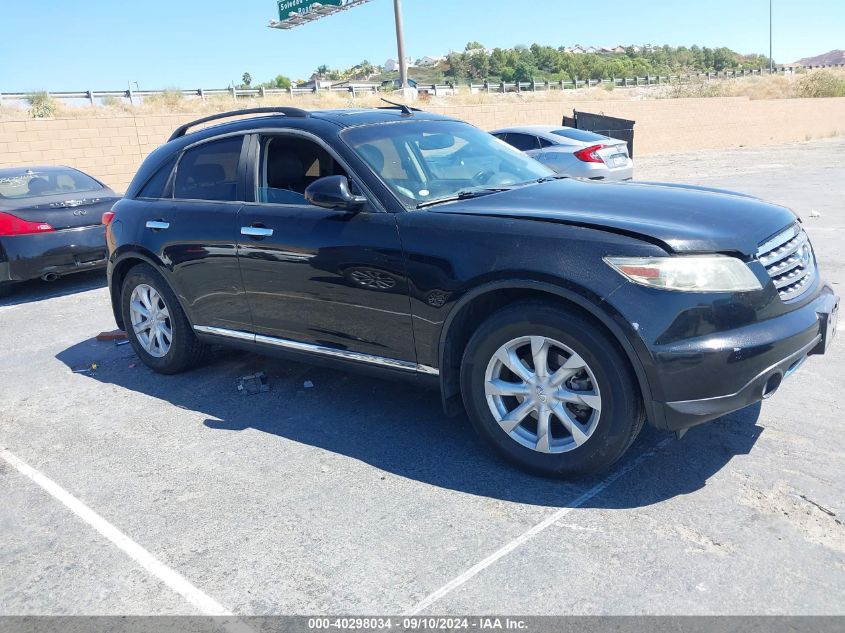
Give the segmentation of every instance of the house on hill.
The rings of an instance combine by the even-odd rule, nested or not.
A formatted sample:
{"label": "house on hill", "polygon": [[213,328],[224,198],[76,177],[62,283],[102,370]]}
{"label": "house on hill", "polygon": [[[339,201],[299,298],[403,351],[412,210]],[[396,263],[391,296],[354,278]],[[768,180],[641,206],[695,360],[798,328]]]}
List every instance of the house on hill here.
{"label": "house on hill", "polygon": [[444,61],[445,57],[437,57],[425,56],[416,61],[415,65],[419,67],[432,67]]}
{"label": "house on hill", "polygon": [[[387,60],[383,66],[385,72],[394,72],[399,70],[399,61],[391,58]],[[413,66],[411,58],[406,59],[408,67]]]}

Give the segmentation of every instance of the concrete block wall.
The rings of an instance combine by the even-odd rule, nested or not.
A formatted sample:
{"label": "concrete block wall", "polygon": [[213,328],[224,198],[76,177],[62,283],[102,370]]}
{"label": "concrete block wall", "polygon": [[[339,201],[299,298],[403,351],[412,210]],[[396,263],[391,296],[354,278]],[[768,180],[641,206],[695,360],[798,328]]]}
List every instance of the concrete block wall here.
{"label": "concrete block wall", "polygon": [[[564,114],[571,114],[573,108],[636,120],[635,145],[637,155],[788,143],[845,134],[845,98],[814,99],[754,100],[743,98],[575,101],[549,101],[527,97],[524,102],[457,105],[428,105],[427,109],[465,120],[484,129],[531,124],[560,124]],[[149,115],[98,116],[56,119],[0,120],[0,167],[49,164],[63,164],[79,168],[102,180],[119,192],[124,191],[144,157],[167,139],[176,127],[201,115]]]}

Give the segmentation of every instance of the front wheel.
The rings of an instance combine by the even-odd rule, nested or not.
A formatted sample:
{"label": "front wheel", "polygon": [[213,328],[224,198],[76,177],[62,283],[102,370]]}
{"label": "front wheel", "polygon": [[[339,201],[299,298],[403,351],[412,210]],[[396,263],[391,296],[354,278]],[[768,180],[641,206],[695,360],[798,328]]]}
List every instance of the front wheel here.
{"label": "front wheel", "polygon": [[143,264],[131,269],[123,282],[121,300],[123,321],[129,340],[142,362],[159,373],[172,374],[182,372],[201,363],[207,348],[196,337],[175,295],[161,275],[149,265]]}
{"label": "front wheel", "polygon": [[464,402],[474,427],[499,453],[522,467],[544,475],[561,476],[599,471],[608,467],[624,454],[639,432],[644,420],[637,386],[627,361],[605,331],[581,314],[553,304],[526,302],[504,308],[485,321],[467,345],[462,364],[461,385]]}

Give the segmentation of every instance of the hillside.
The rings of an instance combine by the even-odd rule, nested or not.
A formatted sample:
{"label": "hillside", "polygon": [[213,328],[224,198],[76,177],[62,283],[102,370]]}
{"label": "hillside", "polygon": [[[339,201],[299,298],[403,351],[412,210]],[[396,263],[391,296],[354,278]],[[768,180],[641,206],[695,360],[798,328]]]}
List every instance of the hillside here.
{"label": "hillside", "polygon": [[795,62],[796,65],[811,66],[841,64],[845,64],[845,50],[832,50],[832,51],[812,57],[803,58]]}

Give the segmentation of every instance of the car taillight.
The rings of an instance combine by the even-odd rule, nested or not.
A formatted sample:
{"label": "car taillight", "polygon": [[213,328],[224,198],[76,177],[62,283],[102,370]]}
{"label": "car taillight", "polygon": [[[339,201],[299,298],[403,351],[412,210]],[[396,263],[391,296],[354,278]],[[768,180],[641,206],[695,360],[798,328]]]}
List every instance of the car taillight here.
{"label": "car taillight", "polygon": [[597,152],[607,146],[604,145],[594,145],[575,152],[574,155],[580,160],[584,162],[595,163],[604,163],[604,161],[597,153]]}
{"label": "car taillight", "polygon": [[49,224],[45,222],[35,222],[27,221],[12,215],[4,213],[0,213],[0,236],[8,236],[50,232],[54,231],[53,227]]}
{"label": "car taillight", "polygon": [[108,211],[103,213],[101,221],[103,225],[109,225],[115,217],[115,211]]}

